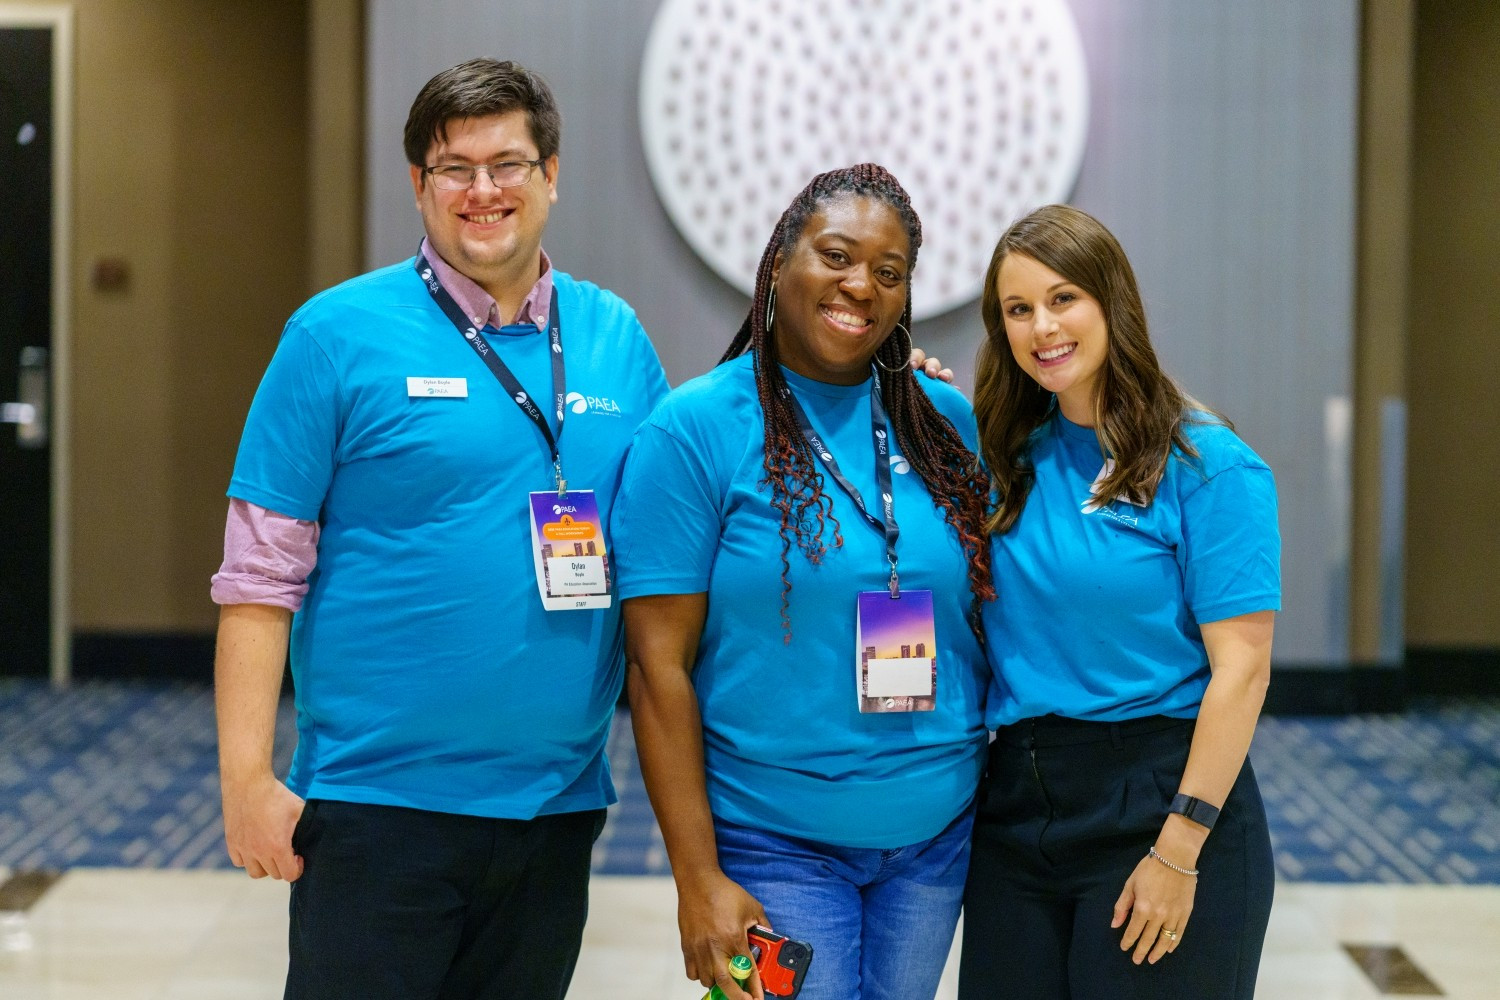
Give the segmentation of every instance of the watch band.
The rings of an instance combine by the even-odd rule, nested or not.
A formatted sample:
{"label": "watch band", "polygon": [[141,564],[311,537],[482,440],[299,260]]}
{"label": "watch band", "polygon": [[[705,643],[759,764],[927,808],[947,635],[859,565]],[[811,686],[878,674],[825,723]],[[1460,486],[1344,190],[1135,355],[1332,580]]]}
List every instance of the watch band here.
{"label": "watch band", "polygon": [[1179,792],[1173,799],[1168,812],[1182,815],[1188,819],[1210,830],[1212,829],[1219,816],[1220,810],[1208,803]]}

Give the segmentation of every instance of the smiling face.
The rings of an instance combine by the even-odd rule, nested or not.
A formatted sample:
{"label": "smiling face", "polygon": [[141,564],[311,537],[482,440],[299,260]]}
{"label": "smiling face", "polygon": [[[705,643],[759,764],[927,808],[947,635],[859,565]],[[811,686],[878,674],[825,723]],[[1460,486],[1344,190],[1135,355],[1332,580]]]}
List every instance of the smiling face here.
{"label": "smiling face", "polygon": [[1108,354],[1109,333],[1101,304],[1078,285],[1032,258],[1013,251],[1002,260],[997,279],[997,291],[1010,348],[1019,367],[1045,390],[1055,393],[1065,418],[1077,424],[1092,427],[1100,372]]}
{"label": "smiling face", "polygon": [[772,334],[781,362],[795,373],[821,382],[856,385],[869,377],[871,361],[877,349],[895,328],[905,310],[911,242],[897,209],[879,199],[860,195],[843,195],[827,200],[812,213],[796,242],[778,254],[771,277],[777,295]]}
{"label": "smiling face", "polygon": [[[534,171],[525,185],[496,189],[487,173],[479,172],[470,188],[460,191],[441,190],[415,165],[410,170],[416,200],[430,244],[447,263],[476,282],[497,300],[523,297],[540,274],[540,240],[551,205],[557,201],[556,183],[558,160],[556,154]],[[426,165],[453,164],[473,165],[538,158],[525,111],[517,110],[498,115],[450,120],[446,126],[446,139],[435,137],[427,152]]]}

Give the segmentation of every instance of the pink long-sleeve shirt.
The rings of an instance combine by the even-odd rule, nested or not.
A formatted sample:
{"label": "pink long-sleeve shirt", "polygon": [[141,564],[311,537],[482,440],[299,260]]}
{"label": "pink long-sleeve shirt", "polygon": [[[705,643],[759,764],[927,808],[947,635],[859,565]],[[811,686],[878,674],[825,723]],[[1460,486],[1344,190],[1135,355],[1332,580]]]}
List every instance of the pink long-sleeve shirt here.
{"label": "pink long-sleeve shirt", "polygon": [[[231,498],[225,529],[224,560],[211,582],[211,597],[216,604],[263,604],[298,611],[308,590],[307,578],[316,564],[320,527],[317,522],[295,519],[238,498]],[[432,250],[425,237],[420,247],[442,286],[477,326],[502,326],[495,300],[481,286],[452,267]],[[520,306],[512,323],[535,325],[540,331],[547,327],[553,282],[551,261],[543,250],[540,276]]]}

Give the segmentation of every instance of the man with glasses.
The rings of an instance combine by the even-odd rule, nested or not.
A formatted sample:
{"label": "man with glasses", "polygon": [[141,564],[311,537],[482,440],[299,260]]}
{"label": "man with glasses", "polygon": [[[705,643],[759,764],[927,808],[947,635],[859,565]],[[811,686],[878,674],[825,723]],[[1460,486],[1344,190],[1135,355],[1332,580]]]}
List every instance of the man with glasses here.
{"label": "man with glasses", "polygon": [[[403,140],[425,236],[414,259],[363,275],[313,298],[290,319],[250,410],[231,484],[225,560],[212,589],[222,607],[216,675],[226,840],[232,861],[252,874],[292,881],[288,998],[563,998],[574,967],[585,919],[590,851],[614,795],[603,749],[621,679],[618,609],[608,595],[606,523],[625,450],[636,427],[667,389],[660,363],[633,312],[620,298],[554,268],[540,242],[557,187],[560,116],[546,83],[519,65],[480,59],[445,70],[423,86],[411,110]],[[289,642],[300,740],[285,785],[271,771],[276,704]],[[567,544],[587,581],[574,596],[556,597],[554,546]]]}

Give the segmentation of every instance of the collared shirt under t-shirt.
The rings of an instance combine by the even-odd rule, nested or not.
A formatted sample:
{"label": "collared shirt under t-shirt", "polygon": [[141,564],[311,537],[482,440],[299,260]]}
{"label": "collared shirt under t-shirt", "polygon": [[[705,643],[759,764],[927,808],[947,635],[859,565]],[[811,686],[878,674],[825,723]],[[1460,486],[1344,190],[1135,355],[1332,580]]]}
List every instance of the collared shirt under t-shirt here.
{"label": "collared shirt under t-shirt", "polygon": [[[619,609],[546,613],[540,606],[533,571],[527,493],[553,486],[552,463],[539,434],[436,304],[409,260],[348,281],[312,299],[290,319],[251,409],[228,494],[290,518],[322,522],[306,599],[293,620],[291,656],[299,709],[299,742],[288,782],[294,793],[314,797],[510,819],[597,808],[615,800],[603,748],[622,674]],[[570,391],[581,405],[570,406],[560,447],[574,488],[594,490],[607,517],[631,434],[667,388],[659,362],[632,310],[619,297],[553,269]],[[551,379],[548,339],[538,331],[504,333],[487,326],[484,335],[522,383],[544,395]],[[408,377],[462,379],[466,395],[431,398],[408,393]]]}

